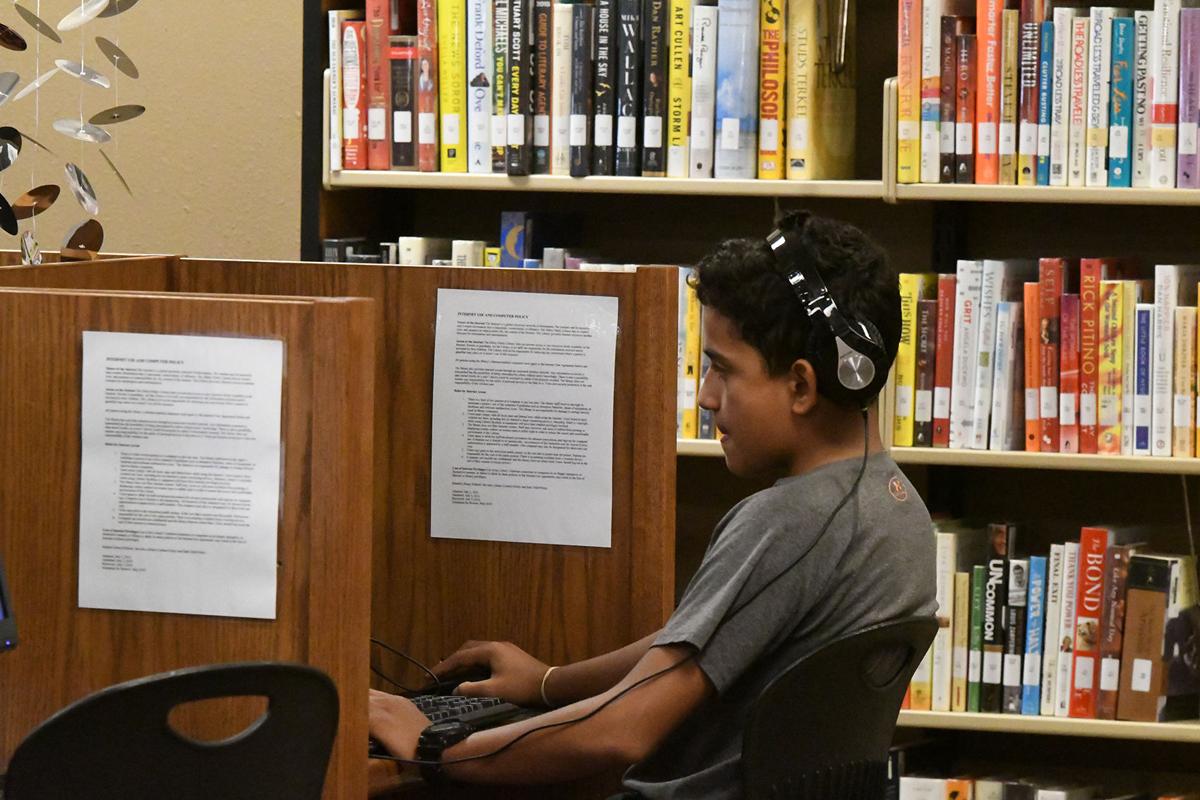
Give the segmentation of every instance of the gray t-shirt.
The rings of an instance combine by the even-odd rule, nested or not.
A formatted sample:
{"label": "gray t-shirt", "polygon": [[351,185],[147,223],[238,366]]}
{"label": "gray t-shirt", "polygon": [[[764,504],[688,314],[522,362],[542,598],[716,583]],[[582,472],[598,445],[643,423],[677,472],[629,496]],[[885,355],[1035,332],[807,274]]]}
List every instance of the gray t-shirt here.
{"label": "gray t-shirt", "polygon": [[[849,491],[862,464],[861,458],[842,460],[784,480],[740,502],[719,522],[702,563],[655,645],[688,644],[699,650],[698,662],[717,693],[671,733],[655,753],[626,772],[625,787],[649,798],[712,799],[741,797],[740,762],[743,730],[750,707],[767,684],[795,661],[842,634],[906,616],[935,614],[935,541],[928,511],[916,490],[886,452],[870,456],[859,489],[821,534],[827,519]],[[799,557],[799,563],[752,601],[748,598]],[[723,623],[729,613],[743,604],[747,605]]]}

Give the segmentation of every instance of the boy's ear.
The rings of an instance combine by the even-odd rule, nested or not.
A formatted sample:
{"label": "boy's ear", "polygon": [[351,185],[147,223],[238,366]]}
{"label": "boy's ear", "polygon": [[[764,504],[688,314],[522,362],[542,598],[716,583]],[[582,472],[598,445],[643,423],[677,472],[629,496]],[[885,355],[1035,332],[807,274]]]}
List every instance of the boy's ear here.
{"label": "boy's ear", "polygon": [[801,358],[794,361],[790,370],[789,382],[792,395],[792,411],[796,414],[809,414],[817,403],[818,395],[818,379],[812,364],[806,359]]}

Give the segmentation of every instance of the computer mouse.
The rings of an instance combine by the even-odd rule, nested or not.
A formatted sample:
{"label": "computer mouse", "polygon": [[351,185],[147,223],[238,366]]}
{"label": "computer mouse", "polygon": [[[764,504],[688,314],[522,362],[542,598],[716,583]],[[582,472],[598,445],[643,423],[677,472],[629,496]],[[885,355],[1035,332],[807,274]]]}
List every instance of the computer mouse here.
{"label": "computer mouse", "polygon": [[446,674],[437,683],[430,686],[424,693],[447,695],[452,694],[461,683],[486,681],[491,677],[490,669],[484,666],[474,666]]}

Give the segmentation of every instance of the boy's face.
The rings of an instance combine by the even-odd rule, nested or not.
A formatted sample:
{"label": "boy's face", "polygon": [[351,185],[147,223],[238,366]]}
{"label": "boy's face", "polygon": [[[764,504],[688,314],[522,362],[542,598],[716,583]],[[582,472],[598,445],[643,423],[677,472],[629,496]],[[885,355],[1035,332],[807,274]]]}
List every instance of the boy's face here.
{"label": "boy's face", "polygon": [[728,468],[739,477],[775,478],[790,474],[794,451],[795,431],[792,424],[792,381],[788,373],[774,378],[768,374],[765,362],[759,351],[742,339],[735,324],[713,308],[705,307],[703,311],[703,329],[706,354],[710,356],[711,364],[699,393],[699,406],[714,412],[714,423],[720,430],[722,446]]}

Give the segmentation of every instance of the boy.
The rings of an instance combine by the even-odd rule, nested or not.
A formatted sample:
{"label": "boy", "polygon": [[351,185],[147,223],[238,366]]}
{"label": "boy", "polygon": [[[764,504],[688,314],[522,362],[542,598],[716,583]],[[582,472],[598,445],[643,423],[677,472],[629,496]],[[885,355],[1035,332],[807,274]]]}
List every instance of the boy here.
{"label": "boy", "polygon": [[[899,284],[882,251],[855,227],[803,213],[787,216],[773,240],[728,240],[698,264],[695,281],[702,306],[705,350],[712,363],[699,394],[699,405],[713,412],[729,470],[739,476],[774,479],[774,485],[738,503],[716,527],[708,552],[665,628],[616,652],[561,667],[549,667],[508,643],[469,642],[434,669],[439,675],[481,665],[490,669],[490,679],[459,685],[461,694],[499,696],[518,704],[555,709],[533,719],[473,734],[441,751],[442,774],[456,780],[495,783],[536,783],[571,779],[615,765],[631,765],[624,782],[631,798],[738,798],[742,729],[748,710],[763,688],[796,660],[840,635],[899,617],[935,614],[934,539],[922,500],[880,443],[876,398],[896,353],[900,332]],[[403,698],[372,691],[370,731],[397,757],[412,758],[428,720]],[[834,317],[851,323],[843,338],[865,335],[875,358],[854,385],[857,362],[848,361],[851,392],[828,356],[841,365],[830,328]],[[836,306],[834,315],[817,301],[816,280],[823,280]]]}

